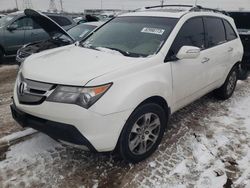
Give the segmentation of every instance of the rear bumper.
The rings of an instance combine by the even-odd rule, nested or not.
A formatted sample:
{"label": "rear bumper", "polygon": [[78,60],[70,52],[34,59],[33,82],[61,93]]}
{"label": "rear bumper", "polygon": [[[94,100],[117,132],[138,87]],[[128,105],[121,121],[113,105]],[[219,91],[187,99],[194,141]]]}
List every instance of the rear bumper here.
{"label": "rear bumper", "polygon": [[93,152],[97,152],[95,148],[93,146],[80,132],[77,128],[72,125],[51,121],[37,117],[34,116],[18,110],[14,103],[10,106],[13,118],[23,127],[30,127],[46,134],[52,138],[59,141],[63,141],[65,143],[70,143],[74,145],[81,146],[86,146],[89,151]]}

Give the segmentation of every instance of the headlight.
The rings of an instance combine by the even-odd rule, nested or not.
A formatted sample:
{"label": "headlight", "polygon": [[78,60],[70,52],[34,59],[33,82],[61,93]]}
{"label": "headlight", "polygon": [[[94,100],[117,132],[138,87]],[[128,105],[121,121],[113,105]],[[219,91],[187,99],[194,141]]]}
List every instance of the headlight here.
{"label": "headlight", "polygon": [[48,98],[47,101],[63,103],[74,104],[81,106],[87,109],[91,106],[110,88],[112,84],[111,83],[100,86],[92,87],[80,87],[62,86],[58,86]]}

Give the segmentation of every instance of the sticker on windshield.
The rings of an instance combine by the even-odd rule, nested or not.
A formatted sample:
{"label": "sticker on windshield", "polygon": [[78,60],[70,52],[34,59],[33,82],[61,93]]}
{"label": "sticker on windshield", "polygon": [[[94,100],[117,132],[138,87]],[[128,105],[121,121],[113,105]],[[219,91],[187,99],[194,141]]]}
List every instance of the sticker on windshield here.
{"label": "sticker on windshield", "polygon": [[154,28],[144,28],[140,31],[143,33],[147,33],[161,35],[166,31],[164,29]]}

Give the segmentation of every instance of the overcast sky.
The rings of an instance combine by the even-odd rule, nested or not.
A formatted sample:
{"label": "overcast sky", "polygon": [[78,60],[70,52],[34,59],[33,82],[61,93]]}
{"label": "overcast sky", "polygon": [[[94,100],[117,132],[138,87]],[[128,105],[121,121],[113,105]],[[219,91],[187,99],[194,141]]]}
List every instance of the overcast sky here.
{"label": "overcast sky", "polygon": [[[160,4],[160,0],[62,0],[63,2],[64,8],[66,11],[81,12],[85,9],[97,9],[101,8],[124,9],[134,9],[145,6],[152,5],[156,5]],[[235,10],[239,10],[240,7],[245,9],[250,10],[250,0],[198,0],[198,4],[209,7],[213,8],[217,8]],[[34,9],[43,10],[47,10],[49,6],[49,0],[30,0]],[[0,0],[0,10],[3,10],[11,8],[15,8],[15,0]],[[196,0],[169,0],[165,2],[168,2],[169,4],[178,3],[187,4],[191,4]],[[19,9],[23,9],[23,2],[26,0],[17,0]],[[55,0],[58,8],[59,8],[59,0]]]}

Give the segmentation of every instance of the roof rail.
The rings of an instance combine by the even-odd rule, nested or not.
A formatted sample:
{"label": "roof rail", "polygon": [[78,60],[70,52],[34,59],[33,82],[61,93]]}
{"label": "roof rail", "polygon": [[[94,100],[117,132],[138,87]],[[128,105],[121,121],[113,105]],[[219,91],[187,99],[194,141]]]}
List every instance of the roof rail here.
{"label": "roof rail", "polygon": [[180,7],[191,8],[186,10],[190,12],[198,12],[203,10],[204,11],[208,11],[218,13],[224,14],[228,16],[230,15],[226,12],[227,11],[221,10],[210,8],[203,7],[199,5],[191,5],[183,4],[185,5],[179,4],[171,4],[167,5],[162,5],[150,6],[142,8],[137,9],[132,12],[136,12],[142,10],[146,10],[156,8],[173,7]]}
{"label": "roof rail", "polygon": [[203,7],[199,5],[196,5],[196,6],[190,9],[189,11],[191,11],[198,12],[203,10],[207,11],[211,11],[217,13],[221,13],[226,15],[230,15],[226,12],[227,11],[215,9]]}
{"label": "roof rail", "polygon": [[187,7],[191,8],[195,6],[191,5],[185,5],[175,4],[177,5],[172,4],[170,5],[163,5],[149,6],[144,8],[146,9],[157,8],[170,7]]}

